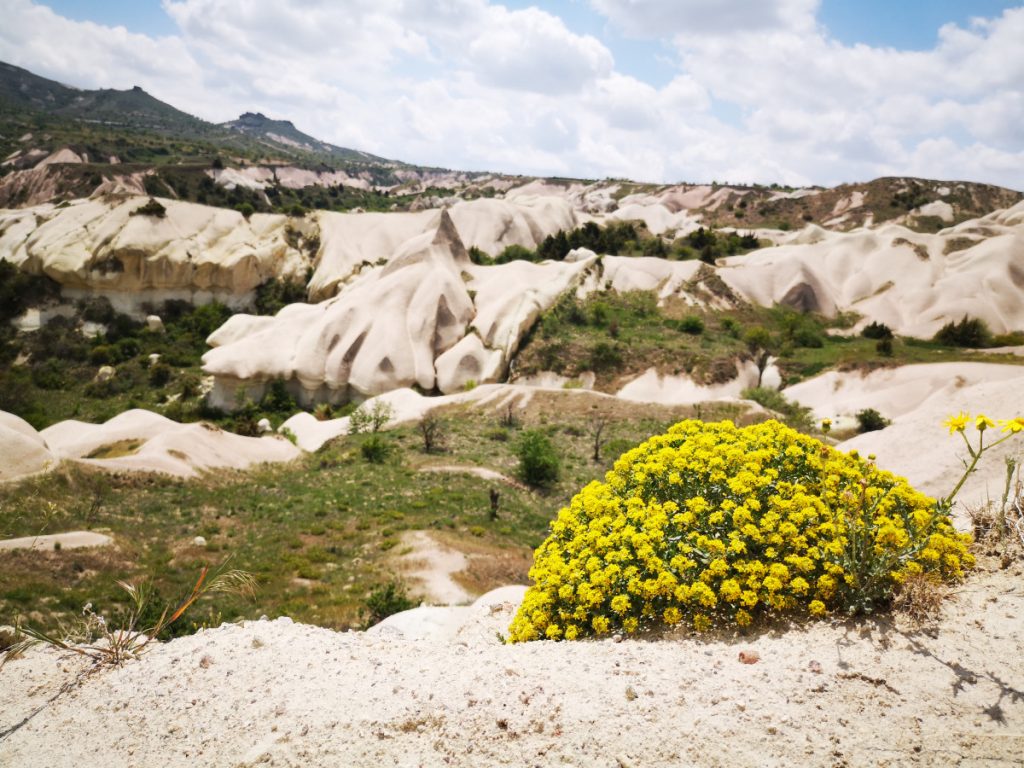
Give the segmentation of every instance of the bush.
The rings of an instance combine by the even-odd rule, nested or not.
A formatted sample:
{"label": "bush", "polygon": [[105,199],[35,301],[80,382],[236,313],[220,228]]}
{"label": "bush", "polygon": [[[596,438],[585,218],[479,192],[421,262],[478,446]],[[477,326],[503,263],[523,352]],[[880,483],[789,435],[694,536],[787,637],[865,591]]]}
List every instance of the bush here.
{"label": "bush", "polygon": [[307,298],[306,286],[298,281],[273,278],[257,286],[254,301],[254,307],[256,315],[276,315],[281,309],[290,304],[306,302]]}
{"label": "bush", "polygon": [[95,296],[86,299],[79,303],[79,307],[82,319],[86,321],[104,324],[112,322],[117,314],[108,298],[104,296]]}
{"label": "bush", "polygon": [[472,263],[478,265],[492,265],[496,262],[489,255],[476,246],[473,246],[468,249],[468,255]]}
{"label": "bush", "polygon": [[970,318],[965,315],[960,322],[950,322],[943,326],[935,336],[934,340],[947,346],[974,348],[980,348],[988,346],[993,336],[987,325],[982,319]]}
{"label": "bush", "polygon": [[563,639],[621,631],[630,634],[653,627],[686,623],[701,632],[715,625],[745,625],[783,615],[823,616],[832,613],[867,613],[889,605],[897,585],[912,573],[931,573],[944,580],[957,580],[974,562],[966,547],[971,537],[955,532],[946,506],[939,506],[899,478],[852,453],[845,454],[773,421],[738,429],[731,422],[707,423],[688,419],[621,456],[603,482],[590,482],[558,515],[547,538],[537,550],[530,576],[532,583],[510,628],[510,640]]}
{"label": "bush", "polygon": [[364,440],[360,446],[360,453],[367,462],[375,464],[381,464],[385,462],[390,454],[392,447],[386,438],[379,434],[371,434]]}
{"label": "bush", "polygon": [[148,202],[130,213],[131,216],[141,215],[142,216],[149,216],[158,218],[162,218],[166,216],[166,208],[158,201],[154,198],[150,198]]}
{"label": "bush", "polygon": [[860,411],[855,415],[858,422],[858,432],[863,433],[881,430],[888,426],[891,422],[882,416],[877,410],[868,408]]}
{"label": "bush", "polygon": [[417,604],[409,598],[405,587],[402,582],[394,580],[377,587],[364,600],[362,612],[364,628],[369,628],[391,615],[414,608]]}
{"label": "bush", "polygon": [[877,341],[875,347],[877,353],[882,356],[889,357],[893,356],[893,342],[891,338],[882,338]]}
{"label": "bush", "polygon": [[861,334],[864,338],[880,340],[883,339],[891,339],[893,336],[893,332],[886,324],[873,321],[862,329]]}
{"label": "bush", "polygon": [[516,260],[537,261],[537,253],[517,244],[513,244],[506,247],[497,257],[493,262],[497,264],[504,264]]}
{"label": "bush", "polygon": [[594,372],[599,372],[617,368],[622,365],[623,360],[622,355],[617,346],[606,342],[601,341],[595,344],[591,349],[589,357],[590,366]]}
{"label": "bush", "polygon": [[546,435],[536,430],[525,430],[520,436],[515,447],[515,453],[519,460],[518,475],[527,484],[536,487],[547,487],[558,480],[560,469],[560,460],[554,446]]}
{"label": "bush", "polygon": [[419,425],[419,429],[423,442],[425,452],[430,453],[436,451],[443,451],[445,442],[447,429],[447,423],[439,416],[432,411],[425,413]]}
{"label": "bush", "polygon": [[0,323],[4,323],[19,316],[27,309],[48,299],[59,297],[60,287],[56,282],[46,276],[29,274],[8,261],[0,258]]}
{"label": "bush", "polygon": [[50,390],[58,390],[66,388],[70,382],[69,375],[69,366],[63,359],[51,358],[32,364],[31,369],[31,377],[34,384],[41,389]]}
{"label": "bush", "polygon": [[362,404],[351,413],[348,430],[349,434],[358,434],[368,432],[376,433],[382,430],[394,415],[394,410],[390,404],[380,399],[374,401],[373,405]]}
{"label": "bush", "polygon": [[700,317],[694,315],[690,315],[683,318],[679,323],[679,329],[684,332],[689,334],[696,335],[703,333],[705,327],[703,322]]}
{"label": "bush", "polygon": [[167,365],[159,362],[150,368],[149,375],[149,382],[152,387],[163,387],[171,380],[172,374],[172,369]]}
{"label": "bush", "polygon": [[97,366],[109,365],[115,362],[113,350],[109,346],[101,344],[93,348],[89,354],[89,360],[92,365]]}

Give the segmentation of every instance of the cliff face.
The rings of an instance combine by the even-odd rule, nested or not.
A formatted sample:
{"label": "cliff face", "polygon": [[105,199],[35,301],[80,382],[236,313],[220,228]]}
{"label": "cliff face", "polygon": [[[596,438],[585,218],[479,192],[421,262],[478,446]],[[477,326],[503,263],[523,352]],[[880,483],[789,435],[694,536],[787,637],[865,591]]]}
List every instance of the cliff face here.
{"label": "cliff face", "polygon": [[298,247],[296,224],[286,216],[255,214],[247,220],[239,212],[161,199],[163,215],[145,215],[138,212],[149,199],[135,196],[113,201],[82,199],[64,207],[47,206],[0,212],[0,256],[32,273],[48,275],[70,296],[92,293],[108,295],[116,306],[132,309],[145,302],[158,302],[166,298],[219,299],[238,306],[260,284],[271,278],[303,280],[311,261]]}

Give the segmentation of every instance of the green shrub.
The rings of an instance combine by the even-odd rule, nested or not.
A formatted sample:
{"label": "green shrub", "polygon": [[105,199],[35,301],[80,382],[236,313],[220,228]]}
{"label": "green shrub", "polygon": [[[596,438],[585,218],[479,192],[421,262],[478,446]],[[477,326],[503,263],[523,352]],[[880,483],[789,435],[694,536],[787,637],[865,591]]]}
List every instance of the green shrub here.
{"label": "green shrub", "polygon": [[393,580],[373,589],[363,602],[362,615],[364,628],[368,628],[382,621],[389,616],[398,613],[415,608],[416,604],[408,595],[405,585],[401,581]]}
{"label": "green shrub", "polygon": [[148,202],[131,212],[130,215],[149,216],[158,218],[162,218],[166,216],[166,208],[158,201],[154,198],[150,198]]}
{"label": "green shrub", "polygon": [[875,347],[877,353],[882,356],[891,357],[894,351],[892,338],[882,338],[877,341]]}
{"label": "green shrub", "polygon": [[738,321],[734,318],[727,316],[721,319],[721,326],[723,331],[733,338],[739,338],[742,332],[742,327]]}
{"label": "green shrub", "polygon": [[0,323],[5,323],[21,315],[25,310],[46,300],[59,296],[60,289],[58,284],[46,276],[29,274],[8,261],[0,258]]}
{"label": "green shrub", "polygon": [[33,364],[31,368],[31,377],[34,384],[41,389],[50,390],[58,390],[66,388],[70,384],[69,373],[69,366],[64,360],[56,358],[49,358]]}
{"label": "green shrub", "polygon": [[114,353],[110,346],[101,344],[93,348],[89,354],[89,360],[92,365],[97,366],[111,365],[114,361]]}
{"label": "green shrub", "polygon": [[371,434],[360,444],[360,453],[367,462],[375,464],[381,464],[385,462],[391,453],[392,447],[388,440],[383,435],[377,434]]}
{"label": "green shrub", "polygon": [[590,366],[594,372],[598,372],[615,369],[621,366],[623,362],[622,355],[617,345],[611,344],[607,342],[601,341],[594,344],[590,351],[589,360]]}
{"label": "green shrub", "polygon": [[172,369],[166,364],[158,362],[150,368],[149,375],[149,382],[152,387],[163,387],[170,381],[173,373]]}
{"label": "green shrub", "polygon": [[860,411],[855,415],[858,423],[858,432],[863,433],[881,430],[888,426],[891,422],[883,417],[877,410],[869,408]]}
{"label": "green shrub", "polygon": [[393,417],[395,411],[390,404],[380,399],[375,399],[372,406],[365,403],[356,408],[350,415],[348,430],[349,434],[357,434],[369,432],[375,433],[381,431]]}
{"label": "green shrub", "polygon": [[880,340],[883,339],[891,339],[893,336],[893,332],[886,324],[873,321],[862,329],[861,334],[864,338]]}
{"label": "green shrub", "polygon": [[468,249],[468,255],[472,263],[479,265],[492,265],[496,262],[489,255],[476,246],[473,246]]}
{"label": "green shrub", "polygon": [[533,261],[537,261],[537,253],[517,244],[508,245],[494,260],[495,264],[503,264],[518,260]]}
{"label": "green shrub", "polygon": [[96,323],[105,324],[112,322],[117,314],[108,298],[104,296],[94,296],[81,301],[78,306],[83,320]]}
{"label": "green shrub", "polygon": [[700,317],[694,315],[690,315],[683,318],[679,323],[679,329],[684,332],[689,334],[696,335],[703,333],[705,327],[704,323]]}
{"label": "green shrub", "polygon": [[294,280],[282,280],[275,277],[257,286],[254,301],[254,307],[256,315],[276,315],[281,309],[290,304],[306,302],[307,298],[306,286],[301,282]]}
{"label": "green shrub", "polygon": [[976,318],[970,318],[965,315],[960,322],[952,321],[943,326],[933,339],[947,346],[971,348],[983,348],[989,346],[992,337],[991,331],[983,320]]}
{"label": "green shrub", "polygon": [[518,472],[519,477],[530,486],[539,487],[548,487],[557,481],[560,473],[560,459],[554,446],[545,434],[536,430],[524,430],[520,436],[515,447],[515,452],[519,461]]}

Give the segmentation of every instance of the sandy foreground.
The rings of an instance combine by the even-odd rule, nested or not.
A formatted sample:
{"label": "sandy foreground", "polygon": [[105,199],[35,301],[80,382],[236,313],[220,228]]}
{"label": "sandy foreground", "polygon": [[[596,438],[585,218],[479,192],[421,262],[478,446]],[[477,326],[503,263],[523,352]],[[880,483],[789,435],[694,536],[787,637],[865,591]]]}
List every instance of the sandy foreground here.
{"label": "sandy foreground", "polygon": [[[936,623],[921,627],[906,619],[817,623],[738,638],[697,639],[681,635],[646,641],[501,644],[495,633],[505,630],[515,607],[510,603],[472,608],[453,638],[410,640],[397,631],[339,633],[282,619],[223,626],[161,645],[123,668],[88,672],[83,660],[44,649],[32,651],[0,671],[0,765],[7,766],[292,766],[784,766],[1024,765],[1024,567],[1010,569],[978,572],[959,588]],[[756,664],[742,663],[740,653],[758,655]]]}

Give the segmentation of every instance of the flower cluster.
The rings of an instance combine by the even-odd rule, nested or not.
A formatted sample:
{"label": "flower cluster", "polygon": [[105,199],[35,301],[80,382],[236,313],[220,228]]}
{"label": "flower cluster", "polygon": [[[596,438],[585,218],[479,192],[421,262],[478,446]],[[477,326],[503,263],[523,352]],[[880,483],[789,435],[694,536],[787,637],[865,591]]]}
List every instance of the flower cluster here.
{"label": "flower cluster", "polygon": [[711,424],[688,419],[622,455],[603,481],[590,483],[557,515],[548,537],[538,549],[530,575],[533,582],[510,629],[510,641],[575,638],[621,631],[630,634],[659,625],[688,624],[698,630],[729,623],[743,626],[775,613],[820,615],[884,602],[907,574],[927,572],[945,580],[957,580],[974,562],[967,549],[971,537],[955,532],[945,508],[911,488],[905,480],[881,470],[855,453],[842,453],[774,421],[741,428],[728,421]]}

